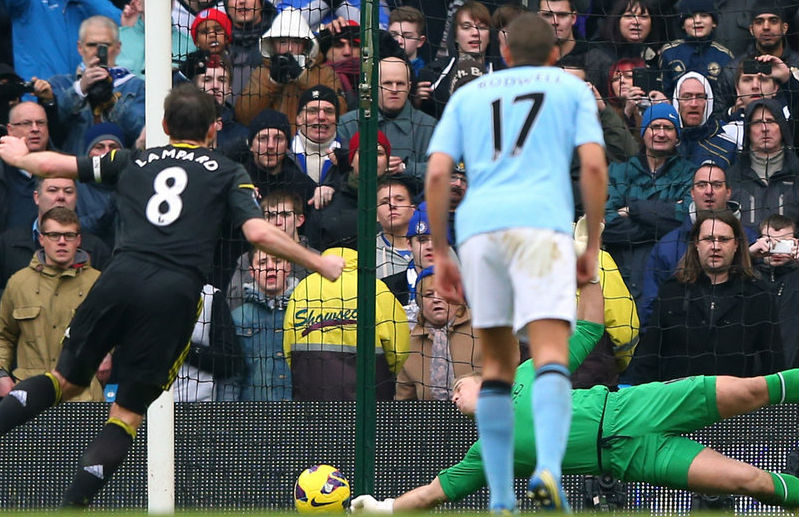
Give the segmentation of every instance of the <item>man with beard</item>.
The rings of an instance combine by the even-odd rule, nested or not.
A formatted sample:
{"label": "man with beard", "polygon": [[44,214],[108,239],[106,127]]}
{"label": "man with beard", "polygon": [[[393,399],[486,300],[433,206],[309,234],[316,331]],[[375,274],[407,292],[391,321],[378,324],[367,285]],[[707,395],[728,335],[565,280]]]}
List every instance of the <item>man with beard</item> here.
{"label": "man with beard", "polygon": [[676,83],[672,103],[680,115],[682,130],[678,151],[681,156],[692,162],[697,166],[707,161],[711,161],[726,169],[733,163],[736,157],[736,146],[734,141],[723,132],[721,123],[713,115],[714,94],[709,81],[706,77],[697,72],[692,71],[683,75]]}
{"label": "man with beard", "polygon": [[734,78],[738,67],[742,62],[756,59],[762,63],[771,63],[772,73],[778,69],[782,69],[778,79],[781,84],[780,89],[786,90],[785,95],[795,97],[799,88],[799,54],[788,46],[785,38],[788,28],[787,20],[783,9],[773,1],[765,1],[757,4],[752,11],[749,31],[754,40],[753,44],[746,53],[740,55],[725,68],[719,84],[721,102],[716,111],[725,109],[735,104],[735,97]]}

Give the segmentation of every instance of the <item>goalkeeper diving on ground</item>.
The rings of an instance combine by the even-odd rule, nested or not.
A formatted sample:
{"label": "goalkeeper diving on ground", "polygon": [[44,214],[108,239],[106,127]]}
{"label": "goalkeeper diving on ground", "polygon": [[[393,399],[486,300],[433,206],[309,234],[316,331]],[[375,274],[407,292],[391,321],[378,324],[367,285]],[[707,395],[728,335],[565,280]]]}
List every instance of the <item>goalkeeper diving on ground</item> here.
{"label": "goalkeeper diving on ground", "polygon": [[[766,471],[723,455],[681,435],[692,432],[727,418],[748,413],[768,405],[799,402],[799,368],[764,376],[745,378],[726,376],[699,376],[666,382],[649,383],[612,392],[603,386],[572,390],[572,423],[563,466],[564,474],[600,475],[607,474],[624,481],[636,481],[711,494],[733,493],[752,497],[764,503],[791,509],[799,509],[799,478],[791,475]],[[370,495],[357,496],[351,503],[352,513],[389,513],[430,508],[444,502],[461,499],[486,485],[478,439],[459,463],[443,470],[429,484],[415,488],[396,498],[379,501]],[[514,473],[516,477],[529,477],[536,467],[535,440],[530,401],[535,367],[529,359],[517,368],[512,394],[515,417],[514,436]],[[590,284],[581,289],[577,327],[569,342],[570,370],[574,372],[602,336],[602,295],[598,284]],[[474,414],[481,378],[475,375],[457,379],[452,398],[459,411],[470,416]]]}

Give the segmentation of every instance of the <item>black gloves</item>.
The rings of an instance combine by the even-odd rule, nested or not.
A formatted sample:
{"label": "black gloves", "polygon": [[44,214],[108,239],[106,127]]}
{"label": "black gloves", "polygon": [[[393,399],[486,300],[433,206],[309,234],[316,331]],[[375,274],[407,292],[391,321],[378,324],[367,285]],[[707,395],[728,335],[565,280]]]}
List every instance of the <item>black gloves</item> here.
{"label": "black gloves", "polygon": [[280,54],[272,56],[270,70],[270,77],[277,83],[285,84],[295,80],[301,75],[302,71],[301,67],[292,54]]}

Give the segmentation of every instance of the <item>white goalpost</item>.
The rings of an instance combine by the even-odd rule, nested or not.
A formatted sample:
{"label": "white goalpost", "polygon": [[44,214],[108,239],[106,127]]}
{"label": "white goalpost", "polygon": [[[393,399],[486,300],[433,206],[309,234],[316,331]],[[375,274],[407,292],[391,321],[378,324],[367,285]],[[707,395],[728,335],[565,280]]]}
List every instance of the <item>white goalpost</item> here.
{"label": "white goalpost", "polygon": [[[172,47],[171,20],[172,1],[162,0],[145,0],[145,35],[146,138],[148,147],[165,145],[169,142],[161,124],[163,116],[163,102],[172,85],[172,66],[171,51]],[[173,514],[175,509],[174,456],[174,402],[173,389],[162,394],[149,408],[147,414],[147,462],[148,512],[152,514]]]}

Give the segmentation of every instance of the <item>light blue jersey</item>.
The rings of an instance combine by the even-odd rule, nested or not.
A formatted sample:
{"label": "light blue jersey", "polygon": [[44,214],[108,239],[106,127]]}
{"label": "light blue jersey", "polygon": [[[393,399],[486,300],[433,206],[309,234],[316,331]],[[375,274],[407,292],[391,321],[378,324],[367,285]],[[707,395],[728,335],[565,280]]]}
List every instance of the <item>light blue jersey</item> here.
{"label": "light blue jersey", "polygon": [[570,173],[570,166],[574,148],[585,143],[604,144],[594,95],[587,84],[557,67],[516,67],[486,75],[458,89],[450,99],[430,141],[428,153],[444,152],[458,162],[463,158],[470,186],[456,214],[456,232],[460,244],[476,234],[516,227],[544,228],[566,233],[571,233],[574,209]]}

